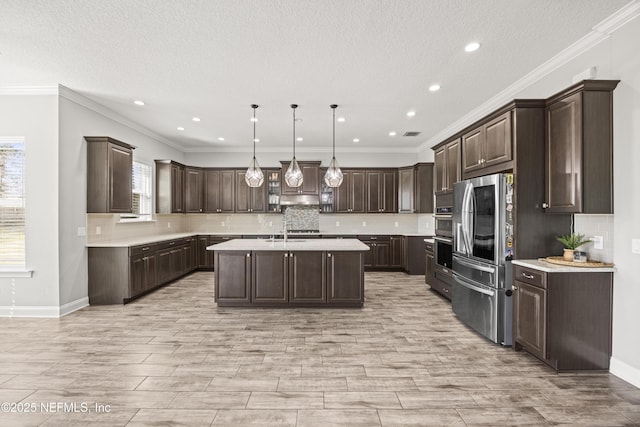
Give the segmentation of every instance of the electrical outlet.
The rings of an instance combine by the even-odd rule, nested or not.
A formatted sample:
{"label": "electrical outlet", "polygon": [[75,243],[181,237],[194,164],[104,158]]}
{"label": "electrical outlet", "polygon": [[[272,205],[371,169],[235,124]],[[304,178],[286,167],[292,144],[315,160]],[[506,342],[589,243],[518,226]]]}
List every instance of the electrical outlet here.
{"label": "electrical outlet", "polygon": [[362,227],[366,227],[366,221],[362,221]]}
{"label": "electrical outlet", "polygon": [[225,221],[221,221],[221,226],[224,227],[225,227]]}
{"label": "electrical outlet", "polygon": [[399,223],[397,221],[395,222],[394,223],[394,227],[399,227]]}
{"label": "electrical outlet", "polygon": [[101,226],[96,226],[96,235],[101,235]]}
{"label": "electrical outlet", "polygon": [[84,227],[78,227],[77,232],[77,234],[79,237],[86,236],[86,228]]}
{"label": "electrical outlet", "polygon": [[603,248],[603,236],[593,236],[591,239],[594,245],[594,249],[597,249],[602,250]]}
{"label": "electrical outlet", "polygon": [[171,228],[171,223],[169,222],[167,222],[167,227],[170,228]]}
{"label": "electrical outlet", "polygon": [[635,238],[633,239],[632,240],[632,253],[635,254],[640,254],[640,239],[636,238]]}
{"label": "electrical outlet", "polygon": [[270,228],[273,227],[273,222],[271,221],[269,221],[268,225]]}
{"label": "electrical outlet", "polygon": [[340,221],[336,221],[335,224],[336,227],[340,227]]}

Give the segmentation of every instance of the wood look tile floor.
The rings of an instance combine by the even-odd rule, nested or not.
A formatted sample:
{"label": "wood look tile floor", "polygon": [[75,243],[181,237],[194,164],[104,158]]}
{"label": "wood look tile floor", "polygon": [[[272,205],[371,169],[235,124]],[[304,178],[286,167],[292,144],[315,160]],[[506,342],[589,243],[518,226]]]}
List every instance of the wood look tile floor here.
{"label": "wood look tile floor", "polygon": [[59,319],[0,318],[0,402],[9,402],[14,412],[0,412],[0,426],[150,426],[154,425],[233,426],[428,426],[567,425],[600,426],[640,425],[640,390],[609,374],[558,374],[528,354],[494,345],[461,324],[451,312],[450,304],[424,286],[423,277],[394,273],[366,273],[366,306],[361,309],[260,309],[218,308],[213,301],[213,272],[198,272],[125,306],[92,306]]}

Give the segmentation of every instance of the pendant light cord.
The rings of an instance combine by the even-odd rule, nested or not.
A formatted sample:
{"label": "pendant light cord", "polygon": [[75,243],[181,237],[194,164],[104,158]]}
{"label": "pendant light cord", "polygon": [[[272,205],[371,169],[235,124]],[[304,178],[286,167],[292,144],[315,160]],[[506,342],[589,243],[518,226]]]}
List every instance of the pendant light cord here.
{"label": "pendant light cord", "polygon": [[253,156],[255,160],[255,155],[256,137],[256,110],[257,106],[253,106]]}
{"label": "pendant light cord", "polygon": [[295,112],[296,106],[292,105],[293,111],[293,157],[295,160],[295,142],[296,140],[295,131],[296,125],[295,127],[296,116]]}
{"label": "pendant light cord", "polygon": [[336,107],[332,106],[333,114],[333,158],[335,158],[335,108]]}

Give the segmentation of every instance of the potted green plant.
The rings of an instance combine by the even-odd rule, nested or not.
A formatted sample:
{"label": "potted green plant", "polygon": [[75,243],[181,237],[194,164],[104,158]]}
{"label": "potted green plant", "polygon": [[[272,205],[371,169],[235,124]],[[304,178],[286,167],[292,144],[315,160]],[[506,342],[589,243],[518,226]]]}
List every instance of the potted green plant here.
{"label": "potted green plant", "polygon": [[576,233],[571,233],[569,234],[559,236],[555,238],[562,243],[565,247],[563,255],[563,258],[568,261],[573,261],[574,257],[574,250],[580,246],[591,241],[584,234]]}

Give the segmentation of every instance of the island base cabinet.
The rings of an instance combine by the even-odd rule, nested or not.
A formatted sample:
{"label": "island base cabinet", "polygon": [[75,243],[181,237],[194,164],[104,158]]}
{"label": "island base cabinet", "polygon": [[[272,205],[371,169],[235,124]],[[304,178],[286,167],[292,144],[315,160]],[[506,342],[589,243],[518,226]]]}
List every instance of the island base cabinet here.
{"label": "island base cabinet", "polygon": [[327,252],[327,303],[338,305],[362,306],[364,302],[364,275],[363,271],[364,255],[362,252]]}
{"label": "island base cabinet", "polygon": [[230,305],[249,305],[251,301],[251,253],[234,251],[226,252],[216,252],[214,258],[215,280],[215,300],[219,306]]}
{"label": "island base cabinet", "polygon": [[326,293],[326,277],[324,273],[326,261],[325,253],[320,251],[291,252],[288,259],[289,265],[290,302],[297,305],[310,304],[324,304],[327,302]]}
{"label": "island base cabinet", "polygon": [[351,251],[328,252],[322,251],[216,251],[214,256],[215,264],[215,300],[219,306],[305,307],[362,307],[364,300],[364,287],[363,252]]}
{"label": "island base cabinet", "polygon": [[557,371],[608,371],[611,354],[612,301],[613,273],[605,272],[566,272],[550,273],[515,265],[514,274],[514,316],[513,320],[514,346],[516,350],[524,349],[548,364]]}
{"label": "island base cabinet", "polygon": [[288,280],[288,270],[287,266],[290,253],[269,251],[262,252],[256,251],[251,254],[252,260],[251,283],[252,281],[252,302],[255,304],[288,304],[287,284]]}

